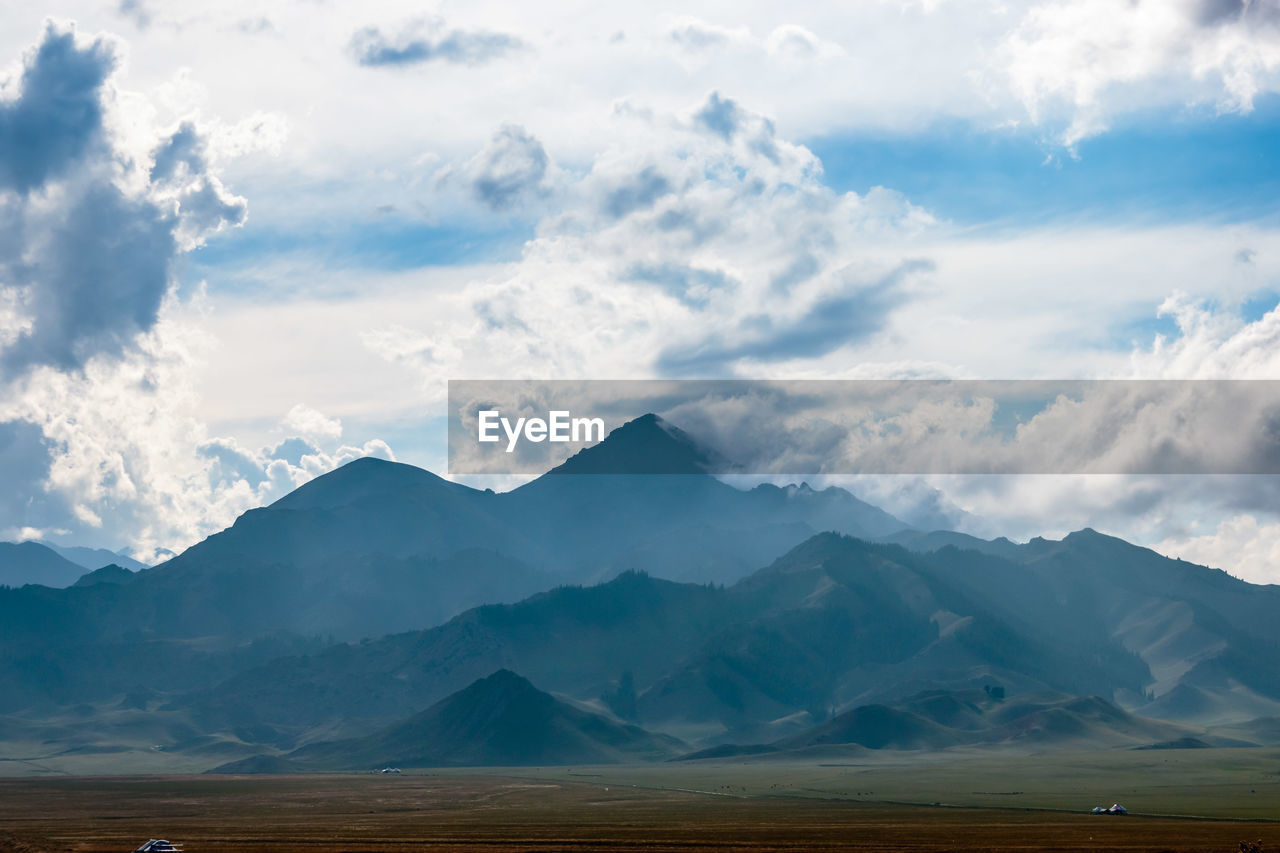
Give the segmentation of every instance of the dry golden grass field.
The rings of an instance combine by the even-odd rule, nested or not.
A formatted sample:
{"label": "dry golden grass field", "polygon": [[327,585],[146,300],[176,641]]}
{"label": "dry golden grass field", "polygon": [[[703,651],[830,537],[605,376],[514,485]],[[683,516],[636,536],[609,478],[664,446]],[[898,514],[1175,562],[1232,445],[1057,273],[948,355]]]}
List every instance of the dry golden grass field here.
{"label": "dry golden grass field", "polygon": [[149,838],[163,837],[184,844],[188,853],[223,851],[598,851],[812,851],[829,850],[888,851],[982,850],[1239,851],[1241,841],[1260,841],[1265,851],[1280,851],[1280,823],[1256,820],[1130,816],[1115,818],[1029,807],[958,807],[911,805],[785,794],[732,795],[641,787],[598,776],[569,778],[568,771],[556,770],[559,777],[473,773],[224,777],[214,776],[34,778],[0,780],[0,851],[71,851],[125,853]]}

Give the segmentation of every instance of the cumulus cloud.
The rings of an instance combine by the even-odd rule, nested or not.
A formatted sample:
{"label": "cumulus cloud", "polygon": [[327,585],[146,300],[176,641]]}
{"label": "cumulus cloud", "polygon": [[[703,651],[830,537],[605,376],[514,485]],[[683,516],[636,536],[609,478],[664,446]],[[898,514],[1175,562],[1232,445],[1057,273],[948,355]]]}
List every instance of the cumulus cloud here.
{"label": "cumulus cloud", "polygon": [[748,27],[727,27],[690,16],[683,16],[675,20],[668,30],[668,38],[687,56],[696,60],[702,60],[715,51],[734,49],[787,61],[806,61],[843,55],[843,50],[834,43],[821,38],[807,28],[798,24],[786,24],[778,26],[762,37],[755,36]]}
{"label": "cumulus cloud", "polygon": [[1202,535],[1180,536],[1168,538],[1154,545],[1154,550],[1167,555],[1225,570],[1252,583],[1271,584],[1280,583],[1280,522],[1262,523],[1251,513],[1231,517],[1221,522],[1213,532]]}
{"label": "cumulus cloud", "polygon": [[832,44],[821,39],[809,30],[801,26],[792,24],[777,27],[770,33],[765,42],[770,54],[801,60],[810,59],[826,54],[840,52]]}
{"label": "cumulus cloud", "polygon": [[1175,321],[1178,331],[1176,336],[1159,335],[1150,347],[1134,351],[1131,359],[1133,374],[1144,378],[1247,379],[1280,379],[1280,304],[1255,321],[1247,321],[1235,313],[1184,292],[1176,292],[1160,306],[1159,314]]}
{"label": "cumulus cloud", "polygon": [[727,141],[732,139],[744,117],[737,105],[732,99],[724,98],[717,92],[712,92],[706,104],[694,114],[695,120],[704,127]]}
{"label": "cumulus cloud", "polygon": [[79,542],[128,543],[143,560],[179,549],[227,525],[241,512],[280,496],[305,481],[361,455],[393,456],[383,441],[344,444],[340,422],[302,404],[285,413],[278,428],[285,436],[267,448],[244,448],[232,439],[211,436],[199,416],[193,373],[214,344],[197,329],[172,319],[180,307],[175,271],[181,256],[214,234],[245,221],[247,204],[223,186],[214,163],[240,151],[270,149],[280,127],[261,114],[235,125],[186,119],[163,131],[147,123],[155,114],[141,97],[118,90],[114,77],[122,47],[108,37],[83,38],[72,29],[49,25],[0,104],[0,424],[0,478],[8,487],[0,501],[0,537],[18,537],[34,531]]}
{"label": "cumulus cloud", "polygon": [[363,28],[352,37],[349,48],[359,64],[368,67],[397,67],[440,61],[452,64],[477,65],[486,63],[523,48],[525,43],[514,36],[496,31],[448,29],[439,21],[422,22],[418,21],[405,26],[400,33],[389,34],[376,27]]}
{"label": "cumulus cloud", "polygon": [[167,550],[177,551],[229,525],[243,511],[271,502],[313,478],[362,455],[395,459],[385,442],[345,443],[338,420],[300,404],[280,416],[277,432],[284,437],[263,447],[246,446],[231,438],[212,435],[198,415],[199,403],[192,367],[212,356],[216,342],[162,312],[161,320],[132,351],[116,359],[97,355],[79,372],[40,367],[9,387],[0,409],[0,441],[9,435],[13,453],[0,452],[5,477],[20,475],[26,506],[0,506],[0,532],[26,526],[64,529],[67,542],[126,542],[139,558],[150,560]]}
{"label": "cumulus cloud", "polygon": [[473,159],[470,168],[471,187],[477,199],[494,211],[508,209],[522,200],[540,192],[548,171],[549,159],[541,143],[519,125],[508,124],[502,126],[494,135],[486,148]]}
{"label": "cumulus cloud", "polygon": [[78,163],[90,149],[104,149],[104,127],[103,86],[118,64],[115,45],[103,37],[78,45],[74,31],[61,31],[50,24],[39,46],[26,57],[16,98],[0,106],[0,183],[0,190],[9,190],[24,195],[59,177]]}
{"label": "cumulus cloud", "polygon": [[9,376],[43,365],[79,370],[94,355],[118,356],[156,323],[161,304],[173,282],[173,265],[181,250],[199,244],[206,235],[244,220],[245,203],[225,191],[215,176],[205,174],[199,135],[194,125],[184,125],[155,150],[153,167],[145,171],[108,125],[109,110],[116,98],[111,78],[117,63],[117,50],[107,38],[79,39],[74,31],[49,25],[39,46],[27,57],[14,100],[0,108],[0,210],[9,238],[0,242],[0,285],[18,316],[16,331],[0,354],[0,364]]}
{"label": "cumulus cloud", "polygon": [[660,198],[671,192],[672,188],[667,178],[652,166],[646,166],[637,174],[624,176],[615,187],[606,189],[603,206],[604,211],[613,218],[618,219],[638,210],[649,208]]}
{"label": "cumulus cloud", "polygon": [[206,142],[192,121],[184,121],[167,139],[162,141],[153,152],[153,163],[150,173],[150,178],[152,182],[173,180],[183,174],[199,174],[206,169]]}
{"label": "cumulus cloud", "polygon": [[697,52],[724,46],[736,42],[749,42],[751,38],[750,31],[745,28],[731,28],[715,25],[690,16],[686,16],[677,20],[669,29],[669,37],[674,43],[687,50]]}
{"label": "cumulus cloud", "polygon": [[299,436],[324,439],[339,439],[343,431],[340,419],[328,418],[318,411],[303,404],[297,404],[288,411],[284,422],[286,427],[296,432]]}
{"label": "cumulus cloud", "polygon": [[[544,215],[509,276],[478,280],[439,302],[439,317],[430,327],[384,329],[365,336],[370,345],[393,360],[417,365],[432,389],[476,371],[517,377],[535,369],[541,374],[643,376],[665,371],[733,373],[763,364],[794,363],[856,345],[883,330],[890,312],[914,296],[916,279],[928,276],[929,265],[899,252],[904,238],[937,226],[931,215],[891,191],[877,188],[865,194],[836,193],[823,183],[821,165],[810,151],[779,136],[772,121],[720,93],[712,93],[684,114],[615,111],[614,145],[599,154],[583,176],[565,175],[556,186],[556,210]],[[532,167],[509,170],[523,177],[510,185],[527,186],[540,171],[540,158],[516,157]],[[512,132],[494,148],[527,150],[531,144]]]}
{"label": "cumulus cloud", "polygon": [[1001,57],[1014,89],[1036,121],[1048,121],[1064,115],[1066,126],[1060,137],[1068,147],[1107,129],[1114,113],[1131,110],[1135,104],[1164,100],[1161,89],[1178,92],[1179,97],[1190,90],[1193,100],[1210,101],[1223,111],[1249,112],[1258,94],[1280,90],[1280,7],[1272,0],[1177,0],[1173,2],[1114,3],[1109,0],[1064,0],[1033,6],[1002,46]]}
{"label": "cumulus cloud", "polygon": [[119,14],[132,20],[139,29],[144,29],[151,24],[151,14],[143,0],[119,0],[117,10]]}
{"label": "cumulus cloud", "polygon": [[[670,375],[720,375],[739,360],[774,361],[820,357],[844,346],[852,345],[882,329],[889,313],[908,299],[907,284],[913,275],[933,270],[933,265],[926,261],[906,261],[887,274],[870,281],[861,280],[856,272],[848,273],[841,289],[820,298],[797,316],[779,317],[763,314],[753,317],[747,325],[749,333],[732,344],[714,335],[694,344],[663,350],[658,360],[659,370]],[[773,277],[774,288],[787,278]]]}

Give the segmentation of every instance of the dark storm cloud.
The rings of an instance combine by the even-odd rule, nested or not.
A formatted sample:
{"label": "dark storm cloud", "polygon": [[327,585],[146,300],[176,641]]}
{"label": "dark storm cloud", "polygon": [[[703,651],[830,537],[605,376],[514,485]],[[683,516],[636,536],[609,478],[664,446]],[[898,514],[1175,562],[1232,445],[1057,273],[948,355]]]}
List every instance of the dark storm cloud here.
{"label": "dark storm cloud", "polygon": [[108,44],[100,40],[83,49],[77,46],[72,32],[59,32],[49,26],[41,44],[28,60],[20,81],[21,94],[16,100],[0,106],[0,190],[14,190],[24,194],[62,175],[92,149],[103,144],[103,113],[100,90],[116,65],[116,57]]}
{"label": "dark storm cloud", "polygon": [[454,29],[438,36],[419,34],[416,26],[399,35],[388,35],[376,27],[370,27],[357,32],[351,39],[350,48],[358,63],[367,67],[405,66],[437,61],[455,64],[476,65],[485,63],[522,48],[524,44],[519,38],[503,33],[483,30],[467,31]]}
{"label": "dark storm cloud", "polygon": [[818,358],[846,345],[864,340],[882,329],[890,313],[906,300],[904,281],[915,273],[933,269],[929,261],[908,261],[871,285],[854,287],[822,298],[797,319],[781,322],[768,315],[761,314],[748,319],[739,330],[743,340],[731,342],[718,334],[695,344],[666,349],[659,357],[657,366],[661,371],[675,375],[714,375],[727,373],[733,362],[743,359],[762,361],[779,361],[797,358]]}
{"label": "dark storm cloud", "polygon": [[523,197],[538,190],[547,171],[549,159],[541,143],[518,125],[505,125],[497,131],[484,151],[480,153],[472,165],[472,189],[477,198],[493,210],[509,209]]}

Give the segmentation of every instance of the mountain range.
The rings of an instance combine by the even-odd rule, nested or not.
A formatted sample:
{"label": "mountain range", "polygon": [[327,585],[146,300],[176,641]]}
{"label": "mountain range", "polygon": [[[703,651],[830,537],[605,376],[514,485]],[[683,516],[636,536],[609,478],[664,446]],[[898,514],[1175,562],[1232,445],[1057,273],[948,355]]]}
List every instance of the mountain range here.
{"label": "mountain range", "polygon": [[[631,760],[743,743],[759,755],[811,750],[827,742],[871,748],[864,731],[899,732],[884,742],[932,748],[1015,742],[1018,724],[1040,733],[1024,743],[1114,746],[1221,737],[1241,743],[1268,741],[1280,715],[1279,587],[1258,586],[1085,529],[1057,541],[982,540],[952,531],[919,531],[840,489],[764,485],[740,490],[702,472],[708,452],[656,416],[645,415],[528,485],[503,493],[467,488],[410,466],[364,458],[323,476],[153,569],[101,568],[63,590],[35,584],[0,592],[0,751],[7,726],[28,738],[126,749],[100,722],[119,718],[143,736],[220,760],[254,759],[259,767],[350,766],[375,761],[522,763],[515,746],[486,754],[480,729],[450,728],[471,714],[506,725],[542,714],[559,755]],[[971,711],[961,726],[920,711],[920,697],[939,694]]]}
{"label": "mountain range", "polygon": [[78,546],[64,547],[45,542],[25,541],[20,543],[0,542],[0,586],[18,587],[29,584],[36,584],[54,588],[62,588],[72,585],[88,572],[114,565],[129,571],[135,571],[146,568],[144,564],[121,553]]}

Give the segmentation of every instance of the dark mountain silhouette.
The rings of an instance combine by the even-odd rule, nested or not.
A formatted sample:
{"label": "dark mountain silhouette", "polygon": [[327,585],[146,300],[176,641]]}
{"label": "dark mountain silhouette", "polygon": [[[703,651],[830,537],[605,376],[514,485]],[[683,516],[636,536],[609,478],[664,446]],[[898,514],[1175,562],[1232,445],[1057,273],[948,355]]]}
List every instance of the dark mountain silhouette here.
{"label": "dark mountain silhouette", "polygon": [[[529,681],[505,668],[475,682],[424,711],[365,737],[310,745],[292,752],[284,759],[297,770],[352,770],[384,767],[513,766],[616,763],[667,759],[688,749],[680,741],[573,707],[534,687]],[[264,763],[260,757],[218,768],[222,772],[248,772]],[[268,761],[269,772],[281,772],[282,764]]]}
{"label": "dark mountain silhouette", "polygon": [[71,585],[87,571],[83,566],[64,557],[48,547],[32,540],[19,543],[0,542],[0,586],[19,587],[28,584],[36,584],[54,588],[62,588]]}
{"label": "dark mountain silhouette", "polygon": [[116,564],[109,564],[83,575],[76,582],[73,586],[80,587],[92,586],[98,584],[115,584],[120,585],[129,583],[136,579],[135,572]]}

